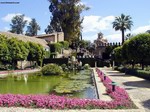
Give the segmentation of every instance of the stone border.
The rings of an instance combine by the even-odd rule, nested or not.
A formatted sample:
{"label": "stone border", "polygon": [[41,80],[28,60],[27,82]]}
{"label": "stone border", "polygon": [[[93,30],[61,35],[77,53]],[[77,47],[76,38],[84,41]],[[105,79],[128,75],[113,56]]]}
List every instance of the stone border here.
{"label": "stone border", "polygon": [[43,109],[33,109],[29,108],[15,107],[9,107],[11,108],[4,107],[0,107],[0,110],[3,112],[145,112],[145,111],[138,109],[134,110],[136,109],[125,109],[127,110],[120,109],[116,110],[112,109],[97,109],[87,110],[83,109],[79,110],[81,109],[71,110],[57,110]]}
{"label": "stone border", "polygon": [[105,101],[110,101],[113,99],[108,95],[106,93],[106,88],[103,83],[104,82],[101,82],[99,77],[98,76],[97,71],[96,73],[95,69],[96,68],[92,69],[92,72],[94,77],[95,85],[97,93],[98,99]]}
{"label": "stone border", "polygon": [[31,69],[33,70],[28,70],[16,71],[12,71],[12,70],[6,72],[8,73],[2,73],[0,74],[0,78],[6,77],[13,74],[14,75],[19,75],[28,73],[32,73],[40,71],[40,69]]}

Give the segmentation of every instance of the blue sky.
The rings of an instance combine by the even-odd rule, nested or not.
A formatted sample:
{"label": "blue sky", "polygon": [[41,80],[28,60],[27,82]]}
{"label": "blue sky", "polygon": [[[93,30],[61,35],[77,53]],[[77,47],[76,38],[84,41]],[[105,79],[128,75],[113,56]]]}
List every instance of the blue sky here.
{"label": "blue sky", "polygon": [[[90,7],[90,10],[82,13],[82,16],[84,16],[83,29],[83,39],[92,41],[96,39],[97,37],[97,33],[101,31],[104,35],[104,38],[107,38],[109,42],[117,42],[121,41],[121,34],[118,30],[117,32],[113,29],[112,28],[112,23],[114,20],[115,16],[118,16],[122,14],[120,13],[124,13],[125,15],[129,15],[133,18],[132,19],[134,26],[133,26],[131,31],[127,31],[126,33],[132,32],[130,33],[135,34],[136,34],[144,32],[149,29],[150,29],[150,12],[149,14],[150,9],[149,4],[150,4],[150,0],[82,0],[82,4],[83,3]],[[46,28],[50,21],[50,15],[51,15],[48,8],[50,3],[46,0],[0,0],[0,2],[8,2],[16,1],[21,3],[17,4],[0,4],[0,31],[5,31],[9,30],[10,26],[10,21],[13,16],[17,14],[25,14],[25,19],[29,21],[32,19],[30,18],[35,18],[41,27],[41,32],[40,30],[39,34],[43,34],[44,33],[44,29]]]}

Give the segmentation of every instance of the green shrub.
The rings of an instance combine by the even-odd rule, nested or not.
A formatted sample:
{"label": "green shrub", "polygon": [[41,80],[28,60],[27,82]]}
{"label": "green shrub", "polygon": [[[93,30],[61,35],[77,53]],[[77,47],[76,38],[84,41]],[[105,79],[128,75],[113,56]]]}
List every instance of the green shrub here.
{"label": "green shrub", "polygon": [[141,70],[137,69],[133,69],[124,67],[115,67],[115,70],[119,70],[118,71],[126,73],[126,74],[135,76],[140,77],[145,79],[150,80],[150,71]]}
{"label": "green shrub", "polygon": [[84,67],[84,69],[89,69],[90,67],[90,65],[89,64],[85,64]]}
{"label": "green shrub", "polygon": [[66,70],[67,69],[67,65],[66,64],[62,64],[61,66],[63,70]]}
{"label": "green shrub", "polygon": [[50,45],[49,43],[50,51],[53,52],[59,52],[60,53],[61,52],[62,44],[58,43],[51,43]]}
{"label": "green shrub", "polygon": [[141,77],[145,79],[150,80],[150,71],[138,70],[136,70],[138,78],[139,77]]}
{"label": "green shrub", "polygon": [[59,41],[60,45],[61,43],[64,49],[68,49],[69,47],[69,42],[67,41],[61,41],[60,43]]}
{"label": "green shrub", "polygon": [[49,52],[51,51],[46,51],[45,54],[45,58],[50,58],[51,53]]}
{"label": "green shrub", "polygon": [[150,71],[150,66],[149,66],[145,68],[145,71]]}
{"label": "green shrub", "polygon": [[62,68],[59,66],[55,64],[47,64],[49,65],[45,65],[42,69],[41,72],[42,70],[43,75],[59,75],[63,73]]}

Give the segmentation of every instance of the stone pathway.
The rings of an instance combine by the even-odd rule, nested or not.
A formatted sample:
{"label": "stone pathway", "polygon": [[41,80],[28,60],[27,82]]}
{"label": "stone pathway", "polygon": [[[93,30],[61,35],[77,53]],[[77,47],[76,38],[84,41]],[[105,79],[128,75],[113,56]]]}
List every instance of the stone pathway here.
{"label": "stone pathway", "polygon": [[98,109],[86,110],[85,109],[79,110],[78,109],[74,110],[57,110],[43,109],[31,109],[27,108],[15,107],[5,108],[7,107],[0,107],[0,112],[141,112],[143,111],[133,109],[127,110],[128,109],[124,110],[116,110],[104,109],[106,110],[100,109],[102,110]]}
{"label": "stone pathway", "polygon": [[146,112],[150,112],[150,81],[140,78],[134,76],[126,75],[123,73],[117,72],[119,71],[114,71],[110,68],[100,68],[105,74],[106,72],[106,76],[107,74],[113,81],[117,82],[119,86],[121,86],[126,89],[126,90],[129,94],[130,95],[134,98],[139,100],[139,102],[143,108],[144,108]]}

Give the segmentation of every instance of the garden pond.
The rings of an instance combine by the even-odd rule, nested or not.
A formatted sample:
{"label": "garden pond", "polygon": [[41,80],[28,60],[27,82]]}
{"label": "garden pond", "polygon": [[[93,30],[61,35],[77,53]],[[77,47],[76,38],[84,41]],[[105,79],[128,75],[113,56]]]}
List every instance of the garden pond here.
{"label": "garden pond", "polygon": [[83,70],[75,74],[71,73],[67,75],[47,76],[39,75],[37,73],[29,74],[14,75],[10,75],[10,76],[4,78],[0,78],[0,94],[9,94],[7,93],[16,94],[51,94],[66,95],[70,97],[86,98],[93,99],[97,99],[96,89],[94,85],[90,70]]}

